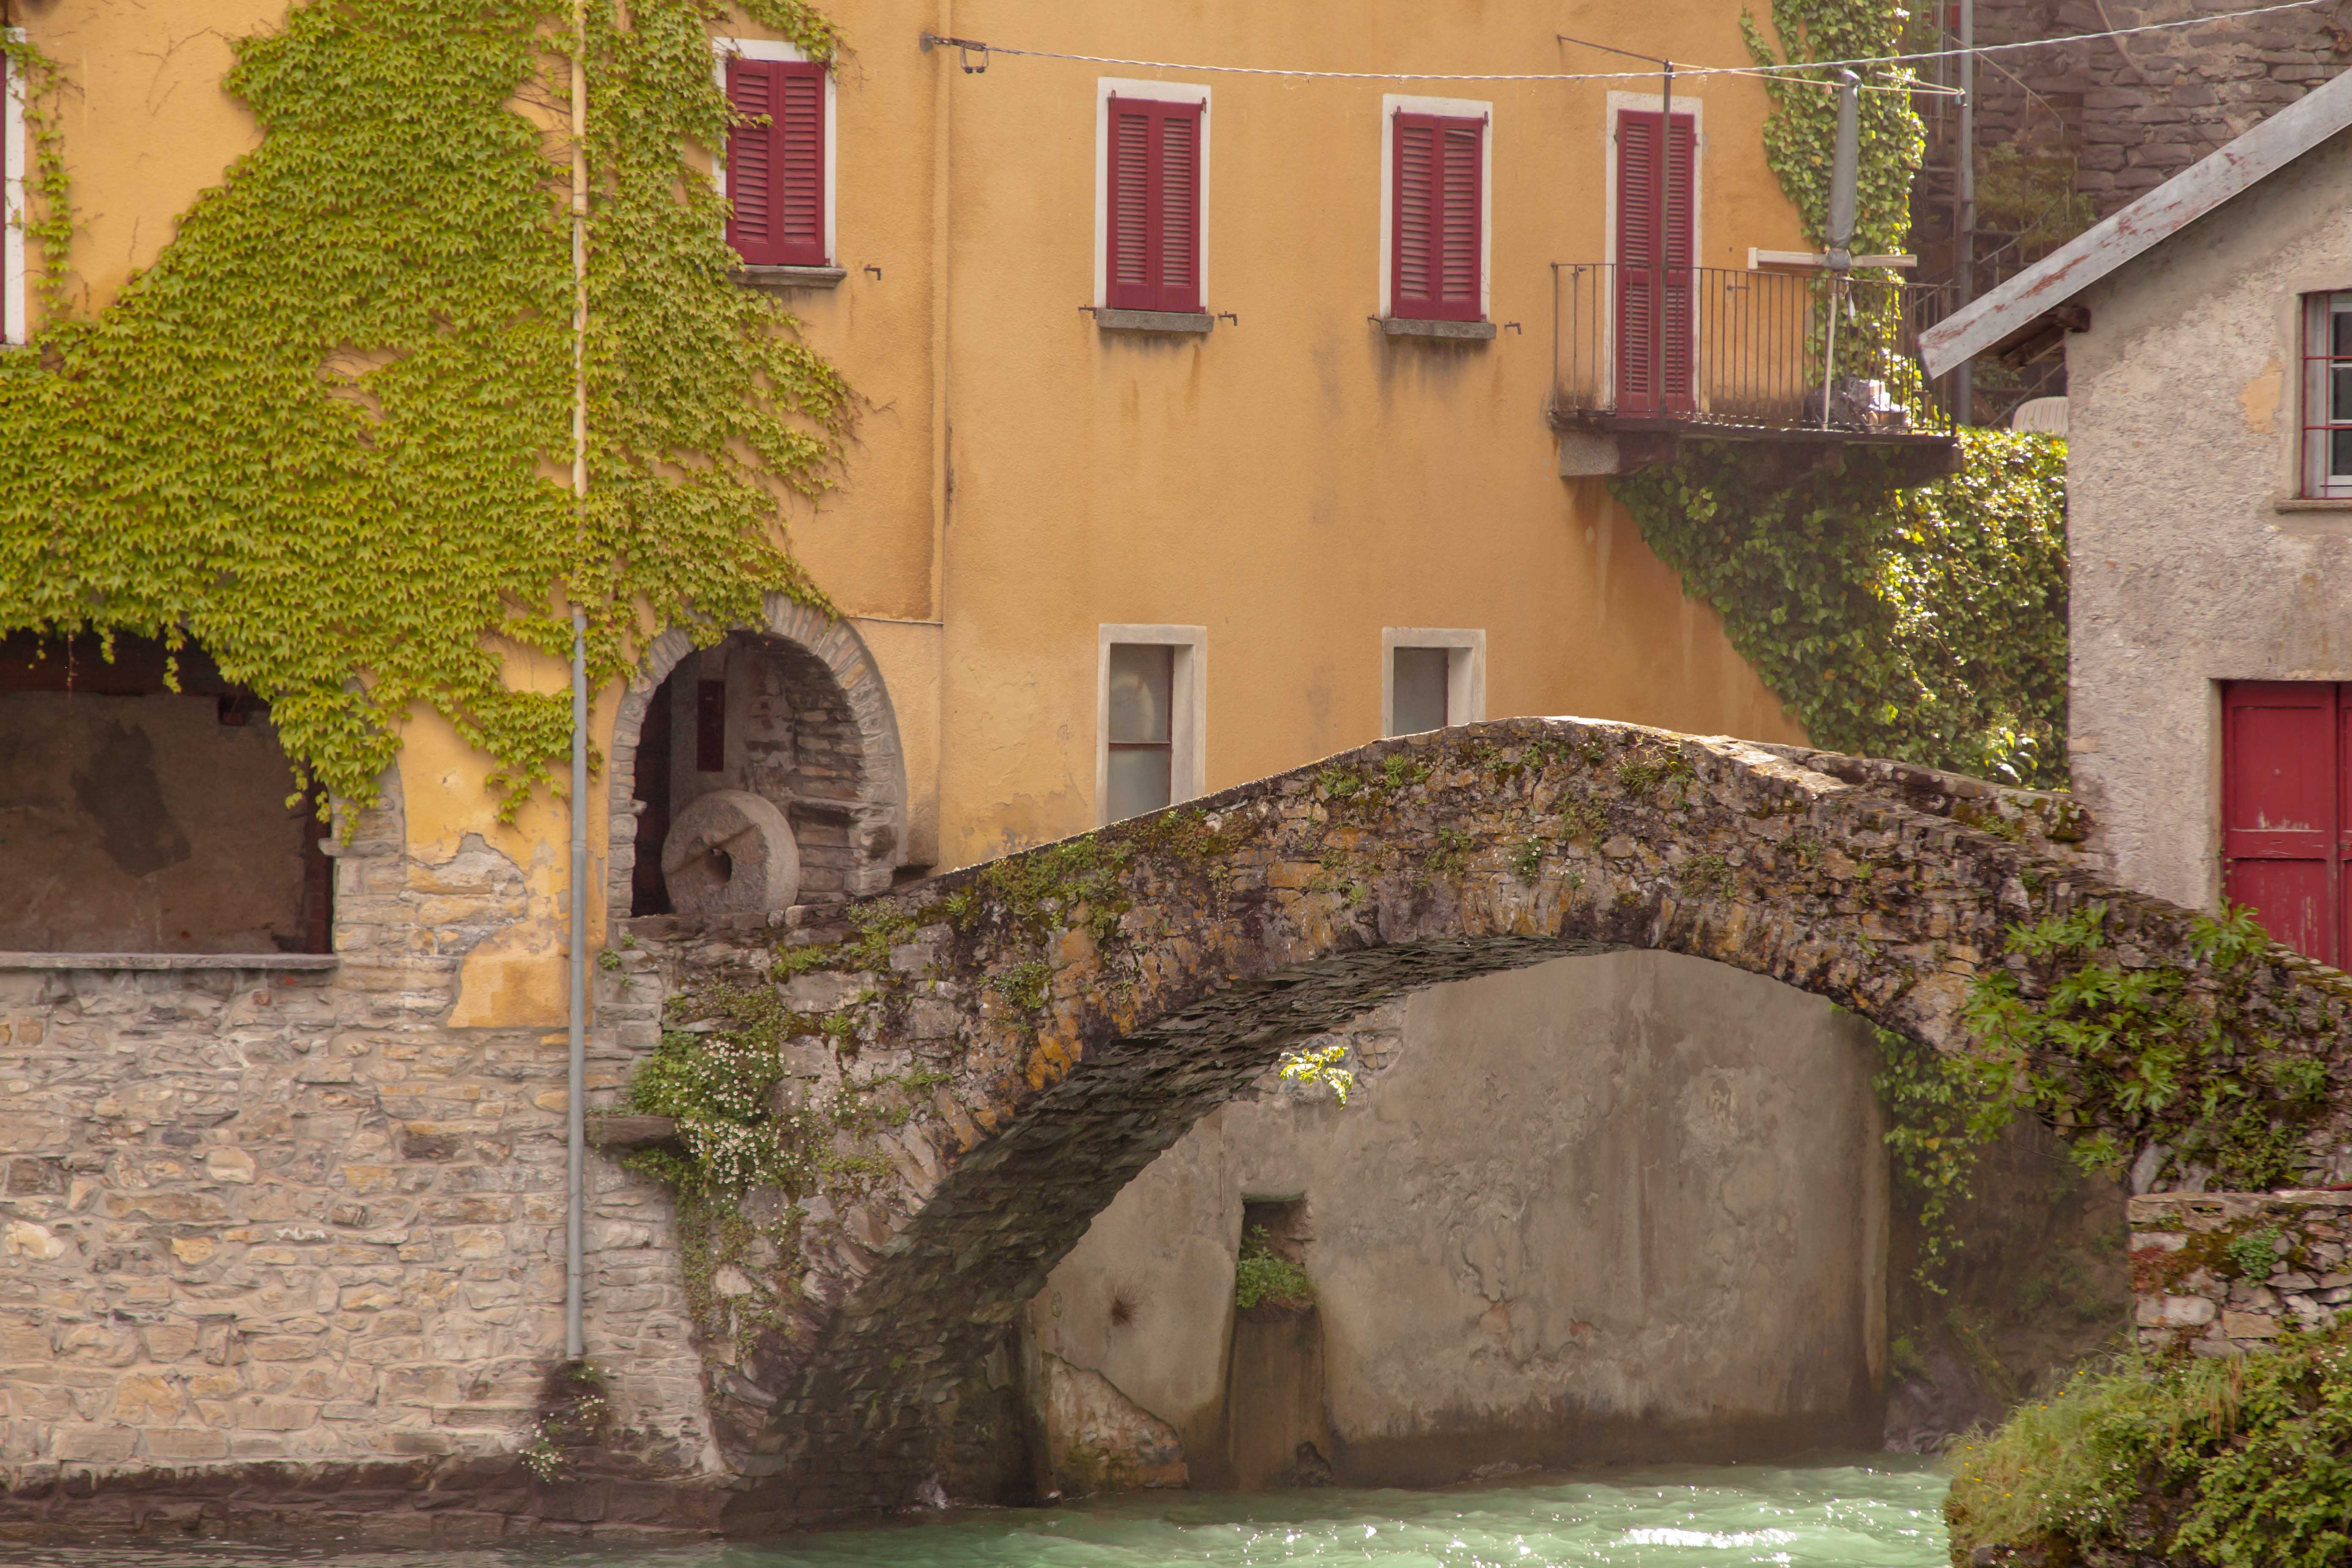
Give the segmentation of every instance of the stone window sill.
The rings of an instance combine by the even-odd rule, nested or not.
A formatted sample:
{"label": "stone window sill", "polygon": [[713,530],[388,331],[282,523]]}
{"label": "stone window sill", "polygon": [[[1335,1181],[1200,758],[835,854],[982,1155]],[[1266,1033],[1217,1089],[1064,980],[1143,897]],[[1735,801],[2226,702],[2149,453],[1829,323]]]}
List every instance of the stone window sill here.
{"label": "stone window sill", "polygon": [[730,276],[741,286],[773,291],[810,289],[835,289],[844,279],[847,273],[844,268],[772,265],[743,265],[735,268]]}
{"label": "stone window sill", "polygon": [[2352,498],[2304,498],[2281,496],[2273,499],[2273,510],[2282,513],[2324,513],[2327,512],[2352,513]]}
{"label": "stone window sill", "polygon": [[340,965],[338,955],[316,953],[194,953],[105,952],[92,953],[0,952],[0,971],[330,971]]}
{"label": "stone window sill", "polygon": [[1429,320],[1391,317],[1378,318],[1382,334],[1391,337],[1414,337],[1436,339],[1483,341],[1496,338],[1498,330],[1494,322],[1483,321]]}
{"label": "stone window sill", "polygon": [[1143,310],[1098,307],[1094,310],[1097,328],[1102,331],[1174,334],[1205,335],[1213,329],[1213,317],[1208,313]]}

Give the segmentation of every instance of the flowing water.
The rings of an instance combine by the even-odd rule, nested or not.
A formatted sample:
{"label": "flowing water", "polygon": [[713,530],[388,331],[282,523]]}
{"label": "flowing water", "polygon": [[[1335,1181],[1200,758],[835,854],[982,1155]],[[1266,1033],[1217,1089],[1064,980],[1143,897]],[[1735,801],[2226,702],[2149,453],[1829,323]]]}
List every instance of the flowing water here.
{"label": "flowing water", "polygon": [[26,1568],[1177,1568],[1362,1563],[1381,1568],[1713,1568],[1761,1563],[1800,1568],[1940,1568],[1948,1562],[1940,1510],[1947,1481],[1925,1461],[1872,1455],[1851,1462],[1771,1466],[1649,1468],[1433,1491],[1333,1489],[1263,1495],[1147,1492],[1068,1509],[988,1510],[773,1542],[556,1552],[457,1551],[328,1552],[229,1547],[134,1548],[33,1552]]}

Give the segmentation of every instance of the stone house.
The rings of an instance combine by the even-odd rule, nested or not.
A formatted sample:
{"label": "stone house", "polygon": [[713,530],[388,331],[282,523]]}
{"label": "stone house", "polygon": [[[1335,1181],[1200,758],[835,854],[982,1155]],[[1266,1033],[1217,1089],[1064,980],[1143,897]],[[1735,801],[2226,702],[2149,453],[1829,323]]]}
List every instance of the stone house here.
{"label": "stone house", "polygon": [[2345,810],[2352,647],[2343,632],[2352,594],[2352,80],[2338,77],[2154,189],[1927,334],[1924,356],[1937,374],[1973,355],[2063,341],[2070,391],[2068,467],[2072,653],[2070,750],[2073,776],[2122,881],[2190,906],[2252,905],[2278,940],[2334,965],[2346,963]]}
{"label": "stone house", "polygon": [[[0,1478],[49,1507],[61,1476],[268,1475],[284,1489],[358,1466],[475,1475],[478,1507],[367,1521],[448,1537],[547,1511],[509,1484],[564,1343],[568,956],[595,953],[585,1098],[605,1108],[662,1030],[630,947],[698,914],[772,922],[1263,775],[1373,739],[1508,714],[1576,712],[1791,743],[1803,737],[1609,494],[1604,476],[1691,433],[1798,448],[1871,438],[1945,447],[1923,432],[1805,432],[1801,395],[1746,413],[1628,293],[1689,267],[1723,300],[1770,300],[1801,328],[1803,279],[1754,269],[1803,232],[1762,159],[1765,92],[1743,76],[1678,82],[1670,115],[1649,82],[1510,82],[1552,13],[1517,0],[1465,16],[1393,0],[1344,35],[1314,5],[1204,16],[1016,0],[990,14],[1006,54],[930,37],[903,6],[850,0],[830,8],[852,46],[829,69],[740,16],[714,37],[713,68],[740,106],[770,90],[783,110],[730,138],[739,287],[779,297],[866,402],[842,486],[792,517],[796,552],[838,615],[783,601],[714,641],[647,626],[633,678],[592,693],[587,886],[574,889],[565,805],[543,795],[502,819],[484,754],[420,705],[374,805],[323,837],[286,784],[267,705],[191,657],[173,687],[153,645],[10,637],[0,659]],[[1528,1303],[1591,1257],[1726,1239],[1713,1197],[1736,1184],[1792,1249],[1675,1276],[1645,1308],[1706,1355],[1627,1342],[1577,1405],[1591,1427],[1647,1436],[1725,1413],[1790,1439],[1866,1430],[1883,1378],[1883,1182],[1871,1133],[1867,1031],[1764,982],[1624,957],[1426,1001],[1360,1029],[1366,1065],[1431,1073],[1418,1138],[1473,1142],[1538,1048],[1643,1062],[1628,1099],[1560,1094],[1517,1106],[1532,1172],[1514,1203],[1425,1208],[1367,1241],[1422,1267],[1410,1354],[1375,1307],[1394,1279],[1333,1271],[1331,1440],[1404,1474],[1439,1430],[1536,1431],[1563,1395],[1556,1363],[1614,1310]],[[75,95],[59,136],[78,227],[64,297],[91,314],[172,265],[174,225],[257,144],[260,127],[223,85],[236,40],[282,25],[286,0],[19,0],[5,15]],[[1434,1164],[1386,1166],[1373,1118],[1293,1139],[1276,1104],[1186,1142],[1130,1207],[1183,1245],[1181,1294],[1153,1299],[1198,1331],[1150,1368],[1120,1363],[1053,1305],[1108,1312],[1104,1268],[1083,1260],[1043,1299],[1070,1372],[1136,1388],[1092,1405],[1110,1426],[1221,1442],[1234,1258],[1250,1204],[1304,1205],[1286,1236],[1325,1269],[1305,1221],[1349,1194],[1404,1214]],[[664,1474],[719,1478],[742,1457],[713,1427],[667,1193],[599,1155],[587,1173],[586,1347]],[[13,68],[0,100],[0,353],[38,356],[44,325],[27,78]],[[1697,58],[1745,58],[1732,11],[1672,20],[1607,0],[1582,25]],[[1772,1161],[1835,1179],[1776,1182],[1750,1169],[1738,1107],[1776,1129]],[[1078,57],[1297,65],[1297,79],[1082,62]],[[1800,1058],[1849,1117],[1800,1115],[1780,1078]],[[1798,1255],[1818,1261],[1818,1312],[1769,1311]],[[1644,1194],[1647,1173],[1641,1115],[1694,1175]],[[1436,97],[1345,72],[1496,73]],[[1598,1171],[1624,1190],[1605,1221],[1576,1219]],[[1729,1395],[1708,1359],[1729,1343],[1756,1359]],[[610,1517],[682,1517],[656,1488]],[[551,661],[517,656],[517,685],[561,686]],[[1209,1172],[1178,1207],[1166,1190],[1182,1171]],[[767,209],[749,170],[786,170]],[[1113,1215],[1097,1252],[1139,1244]]]}

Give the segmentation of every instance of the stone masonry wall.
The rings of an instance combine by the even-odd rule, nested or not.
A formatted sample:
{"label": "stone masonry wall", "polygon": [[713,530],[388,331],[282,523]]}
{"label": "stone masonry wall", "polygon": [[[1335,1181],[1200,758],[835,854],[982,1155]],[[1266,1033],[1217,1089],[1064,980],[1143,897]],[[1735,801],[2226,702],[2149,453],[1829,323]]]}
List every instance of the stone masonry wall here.
{"label": "stone masonry wall", "polygon": [[[2352,57],[2352,4],[2331,4],[2189,27],[1984,56],[1977,69],[1976,132],[1979,154],[2005,145],[2077,153],[2076,186],[2102,218],[2339,73]],[[1980,47],[2109,31],[2179,19],[2190,14],[2175,0],[1976,0],[1975,37]],[[1937,122],[1948,133],[1956,121],[1948,108]]]}
{"label": "stone masonry wall", "polygon": [[2315,1330],[2329,1325],[2352,1304],[2352,1192],[2286,1191],[2269,1194],[2150,1194],[2129,1200],[2136,1324],[2141,1347],[2155,1352],[2184,1346],[2200,1356],[2226,1356],[2262,1347],[2287,1329]]}
{"label": "stone masonry wall", "polygon": [[[396,797],[362,819],[338,860],[338,965],[331,969],[15,970],[0,976],[0,1540],[126,1527],[310,1528],[440,1542],[495,1539],[530,1523],[572,1528],[697,1518],[694,1489],[643,1485],[633,1477],[704,1475],[714,1463],[663,1193],[593,1158],[588,1343],[610,1370],[621,1439],[584,1484],[546,1487],[515,1465],[562,1347],[565,1036],[539,1029],[445,1028],[467,951],[524,913],[522,872],[477,837],[440,862],[405,853]],[[631,1001],[614,985],[592,1082],[610,1086]]]}

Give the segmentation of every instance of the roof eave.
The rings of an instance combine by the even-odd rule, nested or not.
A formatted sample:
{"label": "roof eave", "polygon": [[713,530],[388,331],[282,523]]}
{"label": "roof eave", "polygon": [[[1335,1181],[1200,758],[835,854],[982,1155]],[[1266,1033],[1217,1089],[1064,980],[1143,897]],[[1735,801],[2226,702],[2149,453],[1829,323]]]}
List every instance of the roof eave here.
{"label": "roof eave", "polygon": [[2352,124],[2352,75],[2338,76],[2144,195],[1920,335],[1922,366],[1933,379],[2030,328],[2034,321]]}

